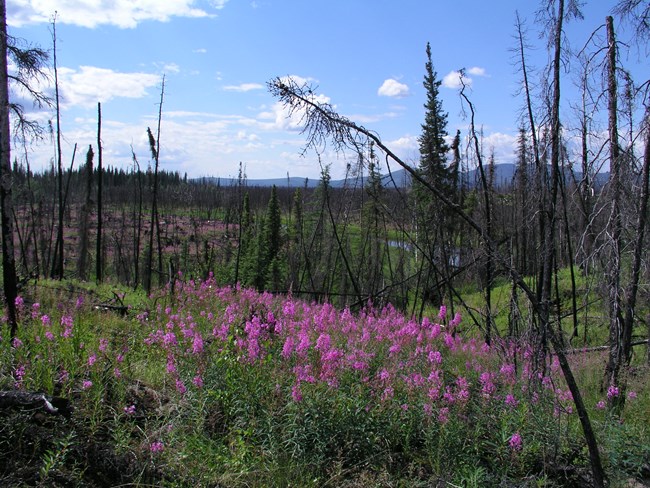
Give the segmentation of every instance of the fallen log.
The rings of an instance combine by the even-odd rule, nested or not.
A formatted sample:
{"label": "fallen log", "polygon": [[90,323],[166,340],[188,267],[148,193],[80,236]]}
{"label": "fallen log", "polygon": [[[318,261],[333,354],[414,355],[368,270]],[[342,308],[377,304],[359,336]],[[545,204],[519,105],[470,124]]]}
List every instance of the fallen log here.
{"label": "fallen log", "polygon": [[62,415],[69,418],[72,413],[72,408],[68,399],[57,397],[50,397],[40,392],[34,392],[18,390],[11,390],[7,391],[0,391],[0,408],[17,408],[36,409],[54,415]]}

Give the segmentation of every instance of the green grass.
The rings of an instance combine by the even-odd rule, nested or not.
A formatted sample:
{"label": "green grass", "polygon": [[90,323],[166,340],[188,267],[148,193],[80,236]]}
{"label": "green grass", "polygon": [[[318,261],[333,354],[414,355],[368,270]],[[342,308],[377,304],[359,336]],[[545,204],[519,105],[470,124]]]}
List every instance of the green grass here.
{"label": "green grass", "polygon": [[[69,399],[75,409],[71,418],[45,416],[19,409],[0,409],[0,484],[7,486],[258,486],[568,486],[588,474],[587,457],[578,419],[570,410],[571,402],[557,394],[566,390],[556,364],[549,362],[551,388],[537,390],[524,379],[523,358],[513,383],[499,371],[511,361],[495,349],[484,351],[465,322],[456,349],[444,345],[444,330],[438,338],[419,342],[404,318],[371,310],[358,317],[280,297],[199,285],[182,289],[173,296],[163,291],[152,297],[108,284],[97,287],[81,283],[43,281],[28,288],[19,328],[20,347],[9,347],[4,328],[0,333],[0,388],[42,391]],[[603,354],[597,353],[570,356],[600,441],[603,458],[613,487],[648,475],[650,396],[645,368],[630,372],[629,388],[637,397],[629,400],[620,418],[600,409]],[[316,346],[323,331],[328,331],[332,346],[345,352],[333,386],[319,376],[324,364]],[[441,396],[429,398],[429,379],[419,388],[416,373],[426,377],[433,370],[439,370],[443,389],[459,396],[458,377],[467,379],[469,400],[447,403]],[[285,338],[296,337],[303,326],[312,341],[303,358],[297,351],[284,357]],[[426,354],[417,353],[418,344],[427,344],[443,353],[441,366],[433,368]],[[131,308],[126,316],[97,307],[116,298]],[[482,391],[481,372],[492,371],[496,391],[486,396]],[[523,449],[515,451],[508,445],[515,431],[523,436]],[[73,317],[72,337],[64,338],[63,316]],[[390,374],[390,395],[378,376],[384,369]],[[382,327],[403,330],[388,341]],[[305,379],[297,383],[296,368],[308,366]],[[248,357],[254,343],[262,349],[256,360]],[[199,349],[189,330],[200,332],[203,345]],[[505,394],[512,394],[517,406],[504,405]],[[269,334],[265,324],[274,322],[281,329]],[[167,332],[175,333],[175,342],[162,339]],[[43,326],[43,315],[49,315],[51,325]],[[301,399],[295,398],[294,386],[299,385]],[[33,317],[33,303],[41,304]],[[202,387],[192,382],[200,375]],[[53,331],[53,341],[44,335]]]}

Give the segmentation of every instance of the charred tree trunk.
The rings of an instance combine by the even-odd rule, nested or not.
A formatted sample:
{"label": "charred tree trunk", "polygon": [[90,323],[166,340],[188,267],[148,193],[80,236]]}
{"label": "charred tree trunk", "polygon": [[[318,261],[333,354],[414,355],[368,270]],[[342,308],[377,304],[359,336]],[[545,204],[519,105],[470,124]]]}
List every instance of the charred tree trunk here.
{"label": "charred tree trunk", "polygon": [[87,267],[89,231],[89,223],[92,204],[93,159],[94,155],[91,144],[89,146],[86,159],[85,171],[86,181],[86,190],[85,201],[81,208],[80,223],[80,240],[78,262],[78,271],[79,279],[84,281],[88,279],[87,272]]}
{"label": "charred tree trunk", "polygon": [[62,157],[60,115],[59,91],[58,78],[56,38],[56,19],[52,24],[53,48],[53,61],[55,92],[56,130],[57,158],[57,180],[58,216],[58,225],[51,276],[60,280],[63,279],[64,269],[64,247],[63,243],[64,227],[64,215],[63,178]]}
{"label": "charred tree trunk", "polygon": [[102,199],[103,183],[103,170],[101,132],[101,103],[98,101],[98,117],[97,140],[98,153],[97,180],[97,226],[96,249],[96,282],[100,284],[103,280],[102,238],[103,236],[103,217],[102,213],[103,205]]}
{"label": "charred tree trunk", "polygon": [[133,215],[133,224],[134,228],[133,233],[134,279],[133,288],[137,289],[140,279],[139,268],[140,270],[140,257],[142,226],[143,185],[142,184],[142,173],[135,153],[132,148],[132,157],[134,165],[134,183],[135,187]]}
{"label": "charred tree trunk", "polygon": [[[606,381],[608,385],[619,386],[619,373],[626,358],[623,349],[623,310],[621,300],[621,250],[622,228],[621,201],[621,158],[618,140],[617,111],[616,49],[616,42],[613,25],[613,20],[611,16],[606,18],[608,48],[607,57],[608,126],[609,131],[610,170],[611,212],[608,224],[608,232],[610,236],[610,260],[608,266],[608,289],[610,306],[609,357],[606,369]],[[611,397],[610,402],[610,407],[620,407],[620,399],[623,395]]]}
{"label": "charred tree trunk", "polygon": [[7,56],[7,40],[6,7],[5,0],[0,0],[0,136],[0,216],[2,232],[2,253],[4,298],[7,309],[7,319],[10,330],[10,340],[15,337],[17,330],[17,319],[15,302],[17,295],[17,281],[14,248],[14,230],[12,217],[13,213],[12,182],[12,174],[10,150],[9,94],[9,86]]}

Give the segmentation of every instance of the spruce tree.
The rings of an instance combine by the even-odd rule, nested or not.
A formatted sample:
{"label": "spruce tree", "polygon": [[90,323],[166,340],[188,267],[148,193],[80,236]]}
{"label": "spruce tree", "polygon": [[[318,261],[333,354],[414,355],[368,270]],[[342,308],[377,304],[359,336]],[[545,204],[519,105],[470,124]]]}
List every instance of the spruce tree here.
{"label": "spruce tree", "polygon": [[277,289],[280,284],[281,265],[280,258],[280,250],[282,245],[281,232],[282,221],[281,220],[281,210],[279,200],[277,194],[277,187],[273,185],[267,209],[264,228],[263,270],[265,271],[265,276],[266,286],[272,288]]}
{"label": "spruce tree", "polygon": [[[449,262],[450,246],[454,244],[450,242],[451,222],[441,203],[427,188],[416,184],[414,188],[416,218],[418,233],[418,244],[423,253],[423,260],[419,266],[418,288],[422,298],[421,307],[428,301],[438,304],[442,299],[442,292],[436,284],[441,282],[440,270],[447,277],[446,269]],[[452,194],[454,190],[451,172],[447,164],[447,154],[450,149],[446,141],[447,133],[447,113],[443,112],[442,102],[439,97],[439,88],[441,84],[433,67],[430,44],[427,43],[426,52],[427,58],[423,85],[426,91],[425,116],[421,134],[419,138],[420,161],[418,170],[427,182],[455,200]]]}
{"label": "spruce tree", "polygon": [[448,135],[446,128],[447,124],[447,113],[443,112],[442,102],[439,98],[439,88],[441,84],[433,67],[431,56],[431,48],[428,42],[426,49],[427,60],[425,67],[425,76],[423,84],[426,91],[425,118],[422,128],[422,132],[418,140],[420,153],[420,171],[428,182],[439,187],[450,186],[450,176],[447,164],[447,155],[449,148],[445,139]]}

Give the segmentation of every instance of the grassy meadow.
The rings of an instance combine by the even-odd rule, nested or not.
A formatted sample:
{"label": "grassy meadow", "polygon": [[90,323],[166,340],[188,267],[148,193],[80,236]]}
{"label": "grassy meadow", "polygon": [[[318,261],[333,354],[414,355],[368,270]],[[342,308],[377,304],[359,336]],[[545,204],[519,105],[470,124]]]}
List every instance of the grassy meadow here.
{"label": "grassy meadow", "polygon": [[[539,365],[526,339],[496,340],[488,347],[468,319],[443,307],[418,322],[388,306],[380,309],[369,303],[358,313],[283,296],[218,285],[214,279],[195,281],[179,278],[173,290],[166,288],[149,297],[126,288],[104,285],[100,288],[70,281],[42,281],[27,286],[19,299],[19,335],[10,343],[6,326],[0,332],[0,390],[38,391],[70,400],[72,415],[48,415],[36,409],[0,408],[0,486],[249,486],[443,486],[590,486],[588,456],[571,397],[554,356]],[[623,392],[600,390],[607,351],[579,352],[569,355],[592,419],[611,486],[639,486],[650,479],[650,399],[643,349],[639,349],[628,382],[625,407],[619,416],[606,410],[607,398]]]}

